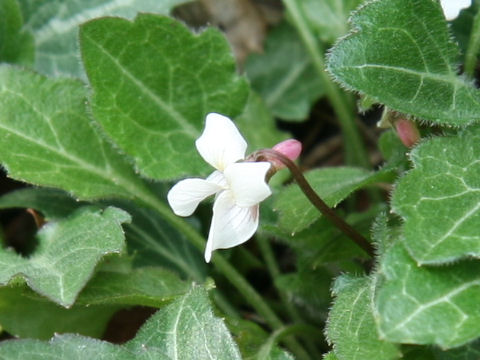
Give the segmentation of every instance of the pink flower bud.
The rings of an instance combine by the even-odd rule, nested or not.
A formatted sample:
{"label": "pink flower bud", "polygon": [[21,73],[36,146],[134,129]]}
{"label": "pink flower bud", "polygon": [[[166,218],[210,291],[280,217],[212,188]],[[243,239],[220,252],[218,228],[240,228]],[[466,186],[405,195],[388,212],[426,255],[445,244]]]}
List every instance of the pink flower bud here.
{"label": "pink flower bud", "polygon": [[420,134],[417,127],[415,123],[410,120],[404,118],[400,118],[394,122],[395,127],[398,135],[403,144],[409,148],[415,145],[420,139]]}
{"label": "pink flower bud", "polygon": [[[302,143],[294,139],[289,139],[275,145],[272,149],[282,154],[288,158],[293,161],[297,159],[300,154],[302,150]],[[280,161],[273,159],[271,161],[273,165],[277,170],[286,167]]]}

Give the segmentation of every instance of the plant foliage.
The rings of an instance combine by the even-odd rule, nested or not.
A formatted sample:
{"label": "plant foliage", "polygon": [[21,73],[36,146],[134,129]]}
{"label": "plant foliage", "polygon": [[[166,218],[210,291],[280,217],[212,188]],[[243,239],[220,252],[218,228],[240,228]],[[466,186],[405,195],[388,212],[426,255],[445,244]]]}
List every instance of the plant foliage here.
{"label": "plant foliage", "polygon": [[[480,46],[478,1],[463,10],[453,24],[447,22],[440,0],[283,0],[284,16],[275,26],[267,27],[263,53],[249,55],[245,63],[234,57],[231,47],[239,48],[231,29],[244,23],[248,17],[214,19],[226,32],[203,23],[199,28],[188,14],[199,7],[183,7],[172,13],[184,0],[111,0],[0,0],[0,163],[9,180],[3,179],[0,200],[0,303],[0,359],[214,359],[437,360],[478,359],[480,352],[480,96],[476,71]],[[209,169],[194,147],[204,128],[206,115],[212,111],[230,117],[248,142],[248,154],[295,136],[304,142],[304,156],[298,162],[314,192],[372,245],[373,251],[355,243],[311,204],[303,188],[283,170],[268,181],[273,194],[261,204],[259,232],[247,243],[232,250],[217,250],[211,264],[205,264],[202,255],[211,222],[211,205],[200,205],[194,215],[185,219],[175,216],[168,205],[167,194],[174,180],[208,175]],[[150,318],[126,327],[132,335],[120,345],[107,337],[124,310],[152,313]],[[382,132],[371,125],[372,119],[392,129]]]}

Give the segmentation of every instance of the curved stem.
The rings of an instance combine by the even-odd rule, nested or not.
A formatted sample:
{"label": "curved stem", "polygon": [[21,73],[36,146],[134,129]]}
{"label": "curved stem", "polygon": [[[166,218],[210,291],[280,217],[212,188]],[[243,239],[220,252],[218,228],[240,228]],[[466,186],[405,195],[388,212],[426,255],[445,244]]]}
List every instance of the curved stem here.
{"label": "curved stem", "polygon": [[282,0],[291,18],[293,24],[297,30],[310,56],[321,81],[326,95],[329,100],[334,111],[337,116],[343,133],[345,146],[347,163],[357,165],[368,168],[372,167],[371,166],[365,147],[359,133],[355,120],[353,104],[346,94],[341,92],[340,88],[333,83],[325,70],[324,55],[324,50],[312,32],[296,0]]}
{"label": "curved stem", "polygon": [[480,7],[474,18],[467,50],[465,57],[465,73],[469,78],[473,78],[477,61],[477,56],[480,50]]}
{"label": "curved stem", "polygon": [[374,250],[371,244],[359,233],[334,212],[317,194],[312,188],[294,162],[284,155],[272,149],[264,149],[258,151],[254,154],[254,158],[261,160],[266,159],[264,160],[274,159],[281,162],[289,169],[302,191],[313,205],[338,228],[346,235],[349,237],[371,257],[374,257]]}

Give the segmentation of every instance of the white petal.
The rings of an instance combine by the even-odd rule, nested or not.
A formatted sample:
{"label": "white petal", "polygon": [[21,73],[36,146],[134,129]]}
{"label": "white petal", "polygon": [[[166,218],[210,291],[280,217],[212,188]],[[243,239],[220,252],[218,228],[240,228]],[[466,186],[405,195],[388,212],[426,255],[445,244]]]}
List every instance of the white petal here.
{"label": "white petal", "polygon": [[205,161],[217,169],[223,172],[226,166],[239,160],[244,158],[247,144],[232,121],[228,118],[222,115],[215,113],[209,113],[206,118],[206,123],[204,131],[200,137],[196,141],[196,146],[198,151]]}
{"label": "white petal", "polygon": [[440,0],[441,5],[444,13],[447,20],[454,20],[459,14],[462,9],[467,8],[471,6],[471,0]]}
{"label": "white petal", "polygon": [[226,179],[223,173],[219,171],[215,171],[207,177],[206,181],[214,183],[225,189],[228,187],[228,184]]}
{"label": "white petal", "polygon": [[258,226],[259,209],[258,205],[250,207],[244,208],[236,206],[231,191],[226,190],[220,193],[215,201],[213,209],[213,216],[205,253],[205,258],[206,262],[210,261],[212,252],[217,249],[222,249],[234,247],[247,241],[255,232]]}
{"label": "white petal", "polygon": [[222,187],[215,183],[203,179],[193,178],[191,179],[186,179],[179,182],[170,189],[167,196],[168,201],[175,214],[181,216],[188,216],[193,213],[200,202],[207,197],[214,194],[222,189]]}
{"label": "white petal", "polygon": [[255,205],[262,201],[270,195],[271,195],[271,191],[265,180],[266,175],[271,166],[270,162],[244,162],[242,163],[235,163],[228,166],[225,170],[224,174],[230,189],[233,193],[236,204],[241,207],[247,207]]}

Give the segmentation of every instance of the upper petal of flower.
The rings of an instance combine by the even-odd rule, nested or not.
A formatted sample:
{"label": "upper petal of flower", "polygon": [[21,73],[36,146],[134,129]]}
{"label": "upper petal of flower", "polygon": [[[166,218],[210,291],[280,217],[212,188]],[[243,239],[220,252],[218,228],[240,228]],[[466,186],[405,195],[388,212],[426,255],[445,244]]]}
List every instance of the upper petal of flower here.
{"label": "upper petal of flower", "polygon": [[191,179],[186,179],[179,182],[170,189],[167,196],[168,201],[175,214],[181,216],[188,216],[193,213],[200,202],[207,197],[220,191],[224,188],[215,182],[196,178]]}
{"label": "upper petal of flower", "polygon": [[448,21],[455,19],[459,14],[462,9],[467,8],[471,6],[471,0],[440,0],[441,5],[446,18]]}
{"label": "upper petal of flower", "polygon": [[217,249],[223,249],[233,247],[245,242],[254,234],[258,226],[259,210],[258,205],[250,207],[240,207],[236,205],[232,192],[227,189],[219,194],[214,204],[213,211],[213,216],[207,243],[205,253],[205,258],[206,262],[210,261],[212,252]]}
{"label": "upper petal of flower", "polygon": [[266,175],[271,166],[270,162],[242,162],[231,164],[225,169],[224,174],[235,200],[236,205],[242,207],[249,207],[259,203],[272,194],[271,191],[265,180]]}
{"label": "upper petal of flower", "polygon": [[244,158],[247,144],[232,121],[228,117],[215,113],[209,113],[206,118],[206,123],[205,128],[202,134],[196,141],[196,146],[198,151],[205,161],[217,169],[223,172],[228,165]]}

